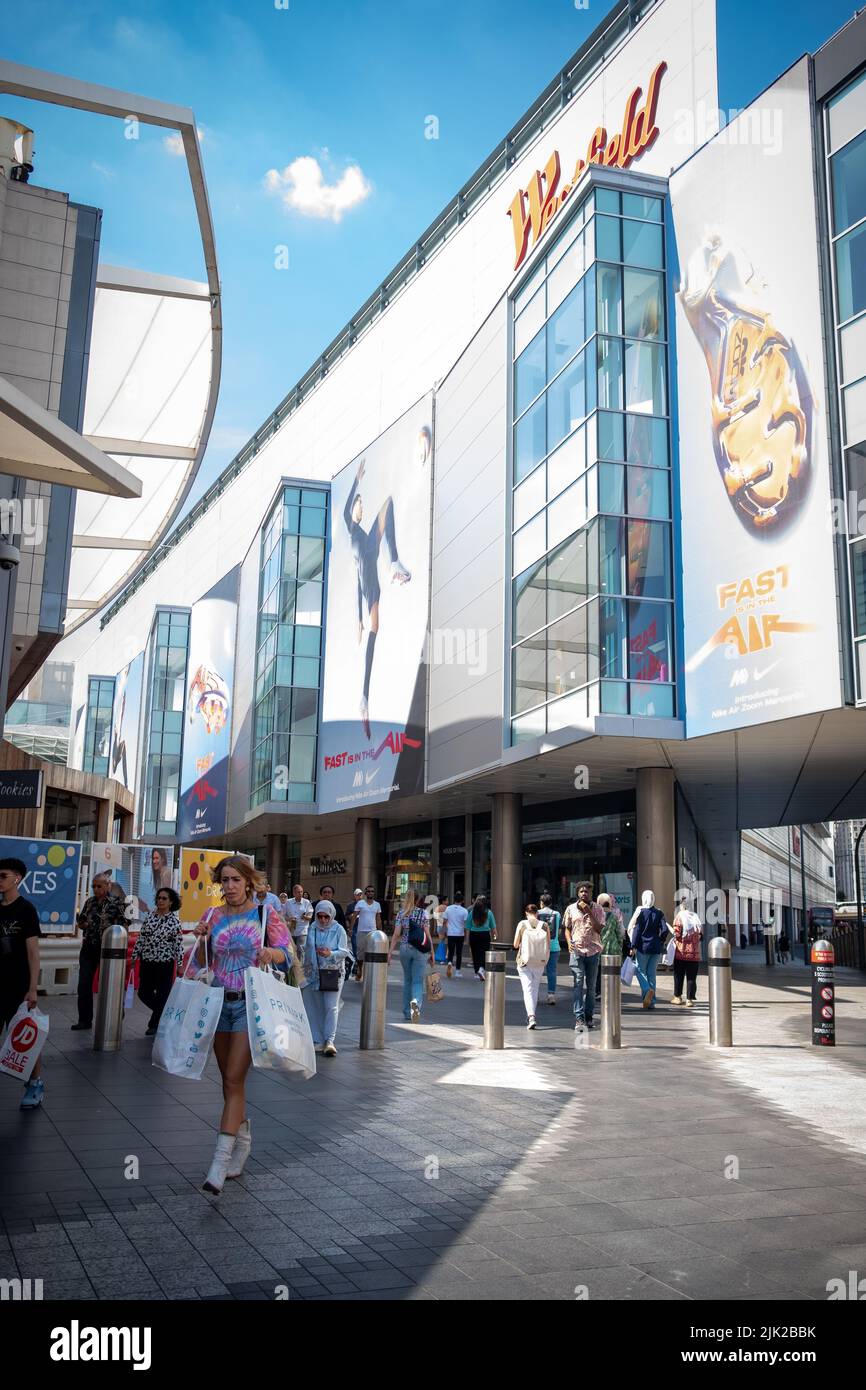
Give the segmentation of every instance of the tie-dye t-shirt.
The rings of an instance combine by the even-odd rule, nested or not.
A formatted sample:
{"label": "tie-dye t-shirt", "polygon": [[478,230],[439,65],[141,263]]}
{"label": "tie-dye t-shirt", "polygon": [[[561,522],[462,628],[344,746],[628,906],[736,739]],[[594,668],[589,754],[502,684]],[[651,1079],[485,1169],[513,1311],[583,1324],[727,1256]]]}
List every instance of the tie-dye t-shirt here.
{"label": "tie-dye t-shirt", "polygon": [[[213,966],[215,984],[231,991],[241,991],[244,987],[244,970],[255,964],[256,956],[262,942],[262,928],[257,907],[245,913],[231,913],[225,906],[208,910],[201,920],[212,928],[207,951],[208,964]],[[267,947],[291,951],[291,940],[285,922],[271,907],[267,909]]]}

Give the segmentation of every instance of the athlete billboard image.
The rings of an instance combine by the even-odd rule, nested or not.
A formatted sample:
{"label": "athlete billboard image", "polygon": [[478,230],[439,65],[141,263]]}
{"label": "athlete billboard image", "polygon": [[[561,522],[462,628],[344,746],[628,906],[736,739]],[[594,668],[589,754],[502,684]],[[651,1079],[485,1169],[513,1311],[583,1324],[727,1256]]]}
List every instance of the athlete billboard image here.
{"label": "athlete billboard image", "polygon": [[233,570],[192,606],[191,620],[178,831],[180,840],[191,841],[224,831],[226,811],[237,600],[237,571]]}
{"label": "athlete billboard image", "polygon": [[432,461],[432,398],[428,395],[332,480],[331,547],[328,562],[328,616],[318,790],[319,805],[322,810],[385,801],[423,789],[426,680],[425,644],[429,595],[430,518]]}

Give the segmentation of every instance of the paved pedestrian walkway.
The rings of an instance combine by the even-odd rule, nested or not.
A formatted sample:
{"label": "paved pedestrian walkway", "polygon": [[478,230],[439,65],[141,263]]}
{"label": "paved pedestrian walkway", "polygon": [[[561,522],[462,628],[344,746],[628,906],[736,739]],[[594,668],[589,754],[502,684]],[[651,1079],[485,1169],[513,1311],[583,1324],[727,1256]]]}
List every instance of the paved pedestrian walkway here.
{"label": "paved pedestrian walkway", "polygon": [[198,1084],[170,1077],[152,1067],[142,1006],[127,1017],[121,1054],[94,1054],[89,1036],[70,1032],[74,1000],[51,999],[45,1106],[22,1114],[17,1085],[0,1079],[0,1277],[43,1279],[44,1298],[215,1299],[358,1299],[825,1299],[827,1280],[866,1268],[866,990],[856,972],[839,972],[839,1045],[834,1052],[810,1047],[809,975],[800,964],[768,970],[749,955],[735,964],[735,1049],[722,1054],[707,1047],[706,975],[694,1011],[670,1007],[671,977],[661,975],[658,1010],[644,1013],[636,990],[624,990],[622,1052],[602,1053],[597,1031],[574,1040],[569,976],[561,974],[557,1007],[539,1006],[539,1029],[527,1033],[517,978],[509,967],[505,1053],[481,1051],[482,986],[471,977],[447,982],[447,997],[413,1026],[400,1019],[400,968],[391,971],[386,1052],[358,1051],[359,989],[347,987],[335,1060],[320,1059],[318,1077],[307,1083],[252,1073],[248,1089],[254,1144],[245,1175],[214,1200],[199,1190],[213,1147],[221,1100],[215,1064]]}

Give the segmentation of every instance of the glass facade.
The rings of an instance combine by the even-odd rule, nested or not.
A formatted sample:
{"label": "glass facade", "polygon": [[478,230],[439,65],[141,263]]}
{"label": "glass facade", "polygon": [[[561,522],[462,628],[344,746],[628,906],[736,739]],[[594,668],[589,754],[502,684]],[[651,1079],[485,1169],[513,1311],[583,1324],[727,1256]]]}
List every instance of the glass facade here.
{"label": "glass facade", "polygon": [[595,893],[606,891],[614,897],[626,918],[635,905],[636,838],[634,809],[623,810],[577,818],[574,804],[560,807],[526,808],[524,815],[523,840],[523,900],[538,902],[542,893],[549,891],[559,912],[576,898],[578,882],[585,880],[591,882]]}
{"label": "glass facade", "polygon": [[866,72],[828,102],[825,111],[825,145],[827,153],[827,187],[831,237],[837,359],[840,388],[840,415],[845,465],[846,511],[850,561],[852,621],[855,646],[855,675],[858,701],[866,701]]}
{"label": "glass facade", "polygon": [[323,601],[328,494],[325,489],[287,486],[266,521],[262,536],[251,795],[251,807],[270,801],[312,802],[315,798],[319,692],[322,655]]}
{"label": "glass facade", "polygon": [[158,609],[151,632],[148,657],[149,687],[148,741],[143,796],[142,833],[146,835],[171,836],[176,833],[179,795],[190,620],[189,611]]}
{"label": "glass facade", "polygon": [[512,738],[515,742],[559,729],[597,712],[674,716],[671,509],[663,200],[598,186],[586,198],[513,299],[512,660],[511,687]]}
{"label": "glass facade", "polygon": [[404,895],[411,889],[417,894],[425,896],[433,891],[432,862],[432,822],[420,822],[415,825],[387,829],[384,838],[384,861],[383,865],[385,888],[382,904],[385,920],[392,922]]}
{"label": "glass facade", "polygon": [[111,728],[114,694],[114,678],[89,677],[82,767],[84,771],[107,777],[111,734]]}

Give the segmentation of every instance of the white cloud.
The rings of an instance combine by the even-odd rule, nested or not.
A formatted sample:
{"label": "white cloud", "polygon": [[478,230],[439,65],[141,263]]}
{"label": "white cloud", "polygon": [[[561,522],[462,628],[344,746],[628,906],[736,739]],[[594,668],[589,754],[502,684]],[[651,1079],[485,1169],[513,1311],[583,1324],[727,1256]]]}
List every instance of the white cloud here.
{"label": "white cloud", "polygon": [[[184,155],[184,150],[182,137],[179,132],[173,132],[163,138],[163,143],[164,147],[172,156],[181,157]],[[203,129],[200,127],[196,127],[198,138],[200,144],[204,142],[205,136]]]}
{"label": "white cloud", "polygon": [[270,169],[265,176],[264,184],[267,191],[278,194],[286,207],[306,217],[339,222],[346,213],[367,199],[373,188],[358,165],[349,165],[335,182],[327,183],[320,162],[312,156],[300,156],[282,170]]}

